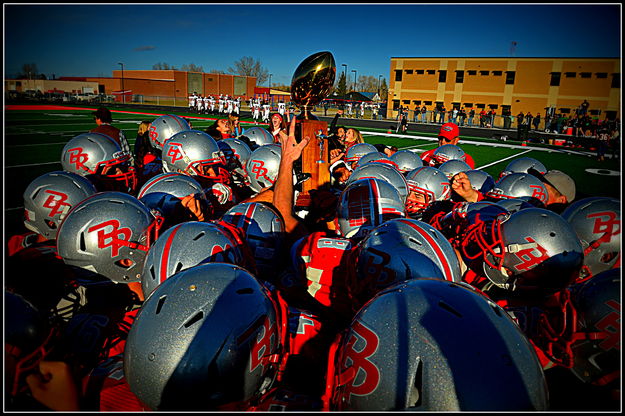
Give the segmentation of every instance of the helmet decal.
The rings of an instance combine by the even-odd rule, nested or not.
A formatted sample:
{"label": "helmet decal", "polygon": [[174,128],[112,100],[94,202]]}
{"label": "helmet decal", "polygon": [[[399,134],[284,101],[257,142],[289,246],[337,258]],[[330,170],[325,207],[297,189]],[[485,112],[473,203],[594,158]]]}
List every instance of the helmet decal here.
{"label": "helmet decal", "polygon": [[[380,341],[378,335],[362,323],[358,319],[351,327],[351,334],[346,346],[342,361],[343,369],[351,372],[351,376],[346,387],[345,394],[348,398],[352,395],[365,396],[374,392],[378,387],[380,380],[380,369],[369,358],[377,352]],[[358,344],[358,348],[354,347]]]}
{"label": "helmet decal", "polygon": [[[120,221],[113,219],[93,226],[88,229],[89,233],[97,231],[98,244],[98,248],[103,249],[111,246],[111,258],[115,257],[119,255],[119,251],[122,246],[128,246],[128,241],[133,233],[128,227],[120,228]],[[108,233],[106,233],[105,228],[109,226],[112,227]]]}
{"label": "helmet decal", "polygon": [[82,147],[73,148],[68,150],[69,156],[69,163],[76,166],[74,167],[78,170],[82,169],[89,171],[89,168],[84,164],[88,159],[89,157],[87,153],[83,151]]}
{"label": "helmet decal", "polygon": [[72,206],[64,201],[68,201],[68,194],[51,190],[47,190],[44,192],[51,195],[43,202],[43,207],[50,209],[49,217],[53,217],[60,213],[66,214],[71,207]]}

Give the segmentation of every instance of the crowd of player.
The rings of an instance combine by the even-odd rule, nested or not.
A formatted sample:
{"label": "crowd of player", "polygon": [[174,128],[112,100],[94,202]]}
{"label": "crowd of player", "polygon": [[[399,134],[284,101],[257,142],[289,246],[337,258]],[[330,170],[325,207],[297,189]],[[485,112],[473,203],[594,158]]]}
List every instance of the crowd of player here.
{"label": "crowd of player", "polygon": [[[131,153],[121,132],[104,122],[109,134],[91,130],[69,140],[60,156],[63,169],[38,176],[24,191],[26,233],[10,238],[5,276],[5,397],[8,410],[138,411],[143,410],[198,411],[350,410],[507,411],[620,408],[620,201],[606,197],[575,199],[575,184],[569,176],[529,157],[514,158],[496,179],[479,169],[459,145],[458,125],[443,124],[437,148],[423,154],[364,142],[357,129],[336,126],[337,114],[328,132],[330,185],[311,190],[304,204],[299,157],[312,138],[296,138],[296,121],[283,112],[267,117],[270,127],[251,126],[235,137],[224,122],[221,138],[192,128],[184,118],[169,114],[157,118],[147,128],[143,150]],[[219,109],[230,109],[227,97]]]}

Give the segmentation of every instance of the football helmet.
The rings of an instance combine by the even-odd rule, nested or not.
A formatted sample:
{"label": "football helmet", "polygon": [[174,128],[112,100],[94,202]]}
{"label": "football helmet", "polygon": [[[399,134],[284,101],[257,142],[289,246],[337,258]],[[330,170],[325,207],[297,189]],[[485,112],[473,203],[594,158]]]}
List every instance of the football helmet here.
{"label": "football helmet", "polygon": [[452,246],[442,233],[430,225],[421,221],[403,218],[389,220],[372,230],[358,245],[355,282],[349,286],[362,304],[380,290],[397,282],[414,278],[432,278],[461,282],[461,271],[459,261]]}
{"label": "football helmet", "polygon": [[227,145],[227,147],[222,147],[222,151],[227,159],[230,159],[234,155],[240,162],[241,166],[245,167],[249,159],[252,152],[250,148],[246,143],[239,139],[235,138],[227,138],[219,141],[218,142],[219,145]]}
{"label": "football helmet", "polygon": [[286,334],[286,322],[267,289],[245,270],[237,266],[224,263],[206,263],[182,271],[164,282],[146,299],[129,332],[124,354],[124,374],[132,392],[152,410],[218,410],[220,406],[233,403],[247,403],[263,394],[272,386],[283,351],[282,347]]}
{"label": "football helmet", "polygon": [[461,172],[466,172],[472,169],[470,167],[466,162],[458,159],[453,159],[441,164],[438,168],[440,170],[451,180],[453,176]]}
{"label": "football helmet", "polygon": [[244,130],[243,135],[258,146],[261,146],[275,143],[275,140],[272,134],[266,129],[258,126],[253,126],[255,127],[250,127]]}
{"label": "football helmet", "polygon": [[358,143],[351,146],[347,151],[345,157],[345,161],[350,167],[354,167],[358,162],[360,158],[369,153],[378,152],[376,148],[372,144],[366,143]]}
{"label": "football helmet", "polygon": [[178,116],[171,114],[167,115],[163,115],[155,119],[151,124],[149,128],[149,134],[151,145],[158,150],[163,150],[164,142],[179,132],[191,130],[191,128],[186,120]]}
{"label": "football helmet", "polygon": [[70,209],[81,201],[97,192],[95,186],[86,178],[74,173],[63,171],[53,171],[39,176],[30,183],[24,192],[23,197],[25,213],[24,224],[26,228],[39,234],[48,239],[55,239],[58,228]]}
{"label": "football helmet", "polygon": [[389,157],[397,166],[400,172],[405,175],[409,172],[413,170],[423,166],[423,162],[417,153],[410,150],[399,150]]}
{"label": "football helmet", "polygon": [[492,200],[497,200],[507,198],[523,198],[530,202],[534,199],[545,205],[548,199],[548,192],[544,184],[537,178],[531,174],[518,172],[520,173],[511,173],[498,180],[492,190],[485,195]]}
{"label": "football helmet", "polygon": [[[359,166],[352,172],[345,185],[347,185],[360,179],[369,178],[375,178],[384,180],[394,186],[399,192],[404,204],[408,193],[408,185],[404,176],[395,168],[389,164],[373,162],[361,165],[359,161]],[[365,155],[361,160],[366,157],[370,155]]]}
{"label": "football helmet", "polygon": [[245,239],[251,251],[255,261],[259,277],[267,281],[274,281],[277,274],[283,267],[282,260],[285,254],[283,250],[286,231],[283,219],[275,209],[266,204],[259,202],[249,202],[238,204],[231,208],[222,216],[221,221],[226,222],[243,231]]}
{"label": "football helmet", "polygon": [[142,186],[137,197],[142,202],[151,210],[157,210],[163,216],[162,232],[175,224],[195,218],[182,204],[181,201],[186,196],[193,194],[200,203],[204,211],[210,216],[213,214],[213,208],[202,187],[193,177],[180,173],[162,173],[152,178]]}
{"label": "football helmet", "polygon": [[558,214],[542,208],[526,208],[512,214],[500,213],[493,220],[475,222],[468,231],[461,246],[462,254],[467,264],[476,259],[480,259],[481,271],[495,286],[522,295],[528,294],[548,296],[565,288],[577,279],[583,260],[583,252],[582,247],[571,225]]}
{"label": "football helmet", "polygon": [[363,166],[365,164],[372,162],[386,163],[390,164],[394,164],[394,162],[391,162],[389,157],[381,152],[377,151],[375,152],[367,153],[359,159],[355,167],[356,168]]}
{"label": "football helmet", "polygon": [[406,200],[406,211],[410,214],[415,214],[423,212],[433,201],[440,201],[449,199],[451,192],[450,182],[445,173],[436,168],[429,166],[425,166],[409,172],[406,176],[409,191],[425,196],[425,202],[422,203],[413,201],[408,198]]}
{"label": "football helmet", "polygon": [[[176,134],[166,141],[163,148],[162,156],[163,168],[164,172],[181,172],[199,178],[216,182],[229,183],[229,174],[225,168],[226,160],[216,141],[208,134],[204,132],[196,130],[188,130]],[[214,174],[207,172],[206,168],[214,168]]]}
{"label": "football helmet", "polygon": [[226,229],[216,224],[196,221],[188,221],[174,226],[163,233],[159,237],[150,248],[145,258],[141,282],[144,295],[147,297],[155,288],[168,278],[181,271],[202,263],[215,262],[244,265],[244,255],[240,247],[241,243]]}
{"label": "football helmet", "polygon": [[529,173],[529,170],[533,168],[542,174],[547,173],[547,169],[542,162],[530,157],[521,157],[512,160],[500,174],[500,178],[507,175],[511,173]]}
{"label": "football helmet", "polygon": [[131,195],[119,192],[100,192],[84,200],[73,208],[60,226],[57,236],[58,253],[65,263],[97,273],[117,283],[139,282],[145,257],[150,245],[157,239],[163,218],[157,213],[153,213],[141,202]]}
{"label": "football helmet", "polygon": [[398,190],[392,185],[380,179],[374,178],[364,178],[349,184],[341,193],[337,209],[337,215],[338,229],[342,237],[351,238],[362,238],[372,229],[390,219],[405,217],[405,205]]}
{"label": "football helmet", "polygon": [[135,190],[138,183],[137,174],[130,162],[130,154],[123,151],[120,145],[113,139],[105,134],[90,132],[78,135],[68,141],[62,150],[61,161],[63,170],[83,176],[94,175],[105,184],[115,189],[131,192]]}
{"label": "football helmet", "polygon": [[268,144],[261,146],[252,152],[246,166],[246,171],[250,181],[250,187],[253,191],[258,193],[264,188],[271,186],[275,181],[278,175],[281,157],[281,146],[278,144]]}
{"label": "football helmet", "polygon": [[548,410],[548,391],[544,373],[531,344],[512,319],[501,307],[465,284],[425,278],[408,280],[384,289],[360,309],[348,329],[330,349],[325,400],[328,410],[347,411],[384,411],[399,410],[432,411],[507,411]]}
{"label": "football helmet", "polygon": [[4,329],[5,351],[5,390],[7,398],[15,396],[29,389],[25,379],[27,375],[37,371],[39,364],[49,353],[53,346],[51,342],[55,332],[51,327],[46,316],[27,300],[23,297],[5,290],[4,295],[4,304],[5,322]]}
{"label": "football helmet", "polygon": [[447,144],[440,146],[432,153],[431,164],[440,165],[450,160],[457,160],[466,161],[466,155],[463,149],[457,146],[452,144]]}
{"label": "football helmet", "polygon": [[477,191],[485,195],[495,186],[495,182],[492,176],[486,172],[482,170],[476,169],[472,169],[465,172],[471,183],[472,188]]}
{"label": "football helmet", "polygon": [[522,209],[536,207],[540,208],[544,208],[544,204],[534,198],[530,199],[526,197],[516,198],[501,199],[496,202],[496,204],[505,208],[511,214],[518,211]]}
{"label": "football helmet", "polygon": [[620,319],[621,315],[620,276],[620,268],[614,268],[599,273],[587,281],[577,283],[571,287],[571,300],[577,312],[577,330],[573,336],[572,348],[574,359],[572,371],[578,378],[586,383],[602,386],[613,386],[617,388],[620,381],[620,346],[621,330]]}
{"label": "football helmet", "polygon": [[560,215],[571,224],[581,243],[584,250],[584,264],[580,275],[580,279],[587,279],[596,274],[614,267],[620,267],[621,248],[620,243],[621,230],[620,211],[620,201],[616,199],[607,197],[592,197],[573,202]]}

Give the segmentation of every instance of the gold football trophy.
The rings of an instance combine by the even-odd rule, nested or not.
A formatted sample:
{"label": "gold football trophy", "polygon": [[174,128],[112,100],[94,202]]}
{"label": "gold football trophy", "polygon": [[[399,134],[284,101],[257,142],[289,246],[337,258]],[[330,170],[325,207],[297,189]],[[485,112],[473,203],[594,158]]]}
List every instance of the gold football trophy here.
{"label": "gold football trophy", "polygon": [[314,107],[329,94],[334,83],[336,72],[335,60],[330,52],[319,52],[310,56],[300,63],[293,76],[291,84],[291,100],[300,106],[301,112],[296,118],[296,138],[298,142],[303,138],[310,137],[310,142],[303,151],[301,161],[301,172],[310,174],[311,178],[302,183],[302,189],[296,201],[296,206],[305,207],[310,206],[310,190],[329,187],[330,180],[329,165],[327,131],[327,123],[319,120],[311,112]]}

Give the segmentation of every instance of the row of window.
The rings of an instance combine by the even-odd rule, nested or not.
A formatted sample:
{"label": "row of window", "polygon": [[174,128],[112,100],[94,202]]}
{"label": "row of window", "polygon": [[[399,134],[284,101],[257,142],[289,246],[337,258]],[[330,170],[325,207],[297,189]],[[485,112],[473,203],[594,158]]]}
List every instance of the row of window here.
{"label": "row of window", "polygon": [[[456,70],[455,83],[463,83],[465,74],[465,72],[469,75],[477,75],[478,71],[481,76],[487,76],[492,72],[492,76],[502,76],[504,71],[472,70]],[[550,86],[559,86],[562,72],[551,72],[551,77]],[[612,76],[611,88],[620,88],[620,73],[613,73]],[[514,84],[515,76],[515,71],[505,71],[506,77],[505,84],[510,85]],[[412,74],[414,70],[395,70],[395,81],[402,81],[403,73]],[[446,82],[447,78],[447,70],[438,70],[439,76],[438,82]],[[427,74],[434,74],[438,71],[434,70],[415,70],[416,74],[422,74],[427,71]],[[580,78],[592,78],[592,73],[590,72],[580,72]],[[596,78],[601,79],[606,79],[609,73],[595,73]],[[565,78],[575,78],[577,73],[575,72],[565,72]]]}

